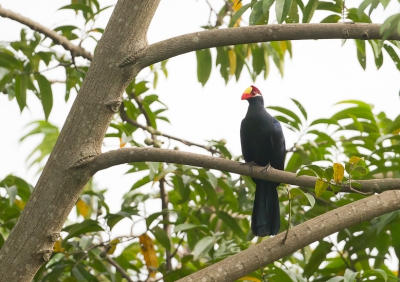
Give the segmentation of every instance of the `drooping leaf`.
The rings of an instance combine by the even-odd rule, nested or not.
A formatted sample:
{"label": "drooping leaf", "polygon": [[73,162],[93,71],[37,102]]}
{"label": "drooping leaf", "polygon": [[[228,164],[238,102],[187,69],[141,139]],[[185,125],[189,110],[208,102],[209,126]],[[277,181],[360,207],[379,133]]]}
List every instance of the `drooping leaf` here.
{"label": "drooping leaf", "polygon": [[210,49],[205,49],[201,50],[197,50],[196,52],[197,64],[197,73],[198,81],[204,86],[208,80],[210,76],[212,68],[212,59]]}
{"label": "drooping leaf", "polygon": [[39,86],[41,99],[43,110],[45,114],[45,119],[48,120],[48,118],[52,109],[53,103],[53,97],[51,85],[45,76],[44,76],[40,74],[35,74],[35,78],[37,81]]}

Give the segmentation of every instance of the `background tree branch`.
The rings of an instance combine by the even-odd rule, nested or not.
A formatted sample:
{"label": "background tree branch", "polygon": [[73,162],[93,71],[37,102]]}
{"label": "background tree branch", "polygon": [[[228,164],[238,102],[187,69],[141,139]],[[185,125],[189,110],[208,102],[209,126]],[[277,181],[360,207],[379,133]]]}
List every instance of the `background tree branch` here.
{"label": "background tree branch", "polygon": [[70,51],[73,57],[80,56],[89,60],[93,60],[93,55],[80,46],[73,45],[66,37],[60,35],[56,32],[28,18],[21,15],[10,10],[8,10],[0,6],[0,16],[14,20],[29,27],[31,29],[41,33],[53,40],[54,43],[63,46],[64,49]]}
{"label": "background tree branch", "polygon": [[282,232],[276,236],[264,241],[259,244],[192,274],[179,280],[180,282],[199,281],[205,282],[212,281],[234,281],[252,272],[300,249],[329,235],[361,222],[372,219],[378,216],[400,209],[400,191],[386,191],[386,192],[363,199],[339,208],[321,215],[290,229],[287,241],[283,245],[283,240],[286,232]]}
{"label": "background tree branch", "polygon": [[[365,40],[383,38],[379,31],[381,24],[353,23],[328,23],[324,24],[281,24],[259,25],[255,26],[210,30],[182,35],[149,45],[146,56],[141,59],[140,64],[143,68],[160,61],[193,51],[214,47],[251,43],[272,41],[295,40],[326,39],[360,39]],[[392,35],[387,39],[400,40],[400,35],[396,33]]]}
{"label": "background tree branch", "polygon": [[[266,174],[263,170],[262,172],[263,167],[257,166],[250,167],[242,163],[230,160],[198,154],[174,150],[151,148],[122,148],[122,149],[110,151],[96,156],[90,164],[90,168],[93,174],[100,170],[113,166],[130,162],[141,162],[145,161],[154,162],[163,162],[180,164],[196,166],[230,172],[262,179],[305,187],[315,187],[316,177],[306,176],[302,176],[296,177],[295,173],[288,172],[277,170],[271,167]],[[363,187],[362,192],[366,193],[370,192],[381,193],[387,190],[396,190],[400,188],[400,179],[377,179],[375,180],[357,180]],[[340,192],[353,192],[346,184]]]}

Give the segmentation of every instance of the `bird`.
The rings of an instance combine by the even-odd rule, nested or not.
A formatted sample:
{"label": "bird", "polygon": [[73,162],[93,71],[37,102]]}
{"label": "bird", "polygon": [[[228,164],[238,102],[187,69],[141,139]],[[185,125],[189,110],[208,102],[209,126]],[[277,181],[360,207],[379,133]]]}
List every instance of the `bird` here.
{"label": "bird", "polygon": [[[252,85],[246,89],[242,95],[241,100],[247,100],[249,104],[247,114],[241,123],[240,134],[242,154],[246,164],[253,165],[264,166],[266,170],[270,167],[284,171],[284,166],[286,151],[285,140],[280,123],[266,111],[262,94],[258,88]],[[262,237],[270,235],[275,235],[279,232],[280,226],[280,213],[277,189],[280,183],[252,178],[256,185],[251,222],[252,233],[256,236]]]}

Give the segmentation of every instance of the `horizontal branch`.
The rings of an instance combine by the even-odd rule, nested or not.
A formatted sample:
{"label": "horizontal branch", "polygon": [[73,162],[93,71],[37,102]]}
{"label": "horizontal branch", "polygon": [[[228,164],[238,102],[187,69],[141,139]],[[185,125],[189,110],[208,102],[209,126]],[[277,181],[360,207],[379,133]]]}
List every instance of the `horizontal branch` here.
{"label": "horizontal branch", "polygon": [[66,37],[60,35],[56,32],[28,18],[21,15],[10,10],[5,9],[0,6],[0,16],[14,20],[29,27],[29,28],[43,34],[49,38],[53,40],[54,43],[63,46],[65,50],[71,51],[72,56],[76,57],[80,56],[89,60],[92,60],[93,57],[92,54],[80,46],[73,45]]}
{"label": "horizontal branch", "polygon": [[307,221],[291,229],[285,244],[283,242],[286,232],[283,232],[274,237],[264,241],[259,244],[199,271],[179,280],[179,282],[202,281],[202,282],[225,281],[234,281],[250,273],[298,250],[329,235],[364,221],[370,220],[378,216],[400,209],[400,191],[387,191],[382,194],[371,196],[331,211]]}
{"label": "horizontal branch", "polygon": [[[295,40],[326,39],[381,39],[382,37],[379,31],[381,24],[353,23],[329,23],[325,24],[277,24],[243,27],[209,30],[187,34],[175,37],[159,42],[153,44],[149,46],[145,57],[141,62],[142,68],[169,58],[193,51],[214,47],[251,43],[272,41]],[[390,36],[389,39],[400,40],[400,35],[396,33]]]}
{"label": "horizontal branch", "polygon": [[[122,148],[122,149],[110,151],[96,156],[89,164],[93,174],[98,171],[117,165],[132,162],[142,162],[146,161],[153,162],[163,162],[189,165],[230,172],[242,175],[245,175],[260,179],[268,180],[276,182],[297,185],[303,187],[315,187],[316,177],[306,176],[302,176],[296,177],[295,173],[282,171],[270,168],[267,173],[261,170],[264,168],[259,166],[253,166],[251,170],[249,166],[242,163],[221,158],[174,150],[151,148]],[[395,190],[400,189],[400,179],[377,179],[372,180],[357,180],[363,187],[361,191],[364,193],[381,193],[387,190]],[[352,192],[351,188],[344,186],[341,191],[344,192]]]}

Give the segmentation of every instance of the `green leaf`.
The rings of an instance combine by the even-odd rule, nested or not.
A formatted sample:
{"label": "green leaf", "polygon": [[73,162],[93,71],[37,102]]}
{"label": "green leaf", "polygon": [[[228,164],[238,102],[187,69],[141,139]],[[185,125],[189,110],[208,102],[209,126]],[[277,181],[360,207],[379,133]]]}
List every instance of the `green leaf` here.
{"label": "green leaf", "polygon": [[330,15],[325,18],[323,20],[322,19],[320,23],[338,23],[341,18],[339,15],[338,15],[332,14],[334,15]]}
{"label": "green leaf", "polygon": [[268,24],[268,19],[269,13],[264,14],[263,9],[263,3],[262,1],[258,1],[254,6],[249,18],[249,24],[252,25]]}
{"label": "green leaf", "polygon": [[167,234],[164,229],[160,228],[159,226],[155,226],[152,231],[153,234],[158,242],[169,251],[171,250],[171,243],[169,238]]}
{"label": "green leaf", "polygon": [[378,279],[375,279],[375,281],[379,281],[379,280],[379,276],[381,278],[385,281],[387,281],[388,277],[387,273],[384,270],[380,269],[370,269],[365,271],[362,276],[363,280],[366,278],[370,277],[374,277],[378,278]]}
{"label": "green leaf", "polygon": [[[373,40],[368,40],[372,48],[374,54],[374,58],[375,64],[378,70],[382,66],[383,62],[383,55],[380,48],[379,47],[377,42]],[[382,45],[379,46],[383,47]]]}
{"label": "green leaf", "polygon": [[235,219],[230,215],[227,213],[223,211],[218,211],[217,214],[218,217],[226,224],[230,227],[234,234],[242,238],[245,238],[245,235],[242,229],[239,225],[236,219]]}
{"label": "green leaf", "polygon": [[212,59],[210,49],[205,49],[201,50],[197,50],[196,52],[197,64],[197,73],[198,81],[204,86],[208,80],[210,76],[212,68]]}
{"label": "green leaf", "polygon": [[174,232],[176,233],[180,232],[184,232],[190,230],[196,229],[200,229],[204,231],[206,231],[206,233],[210,233],[207,231],[209,230],[208,226],[204,225],[201,225],[189,223],[185,223],[177,225],[174,228]]}
{"label": "green leaf", "polygon": [[276,0],[262,0],[263,4],[263,12],[265,15],[268,11],[269,13],[269,10],[272,5],[275,1]]}
{"label": "green leaf", "polygon": [[207,237],[203,237],[200,241],[198,241],[194,248],[194,255],[193,260],[196,260],[202,257],[210,251],[213,246],[214,246],[215,242],[214,238],[210,236],[205,236]]}
{"label": "green leaf", "polygon": [[144,177],[136,182],[132,185],[131,190],[134,190],[150,182],[151,181],[149,176],[148,175]]}
{"label": "green leaf", "polygon": [[307,113],[305,109],[302,105],[301,103],[296,100],[292,98],[291,99],[297,106],[303,115],[305,119],[306,121],[307,119]]}
{"label": "green leaf", "polygon": [[365,46],[365,42],[364,40],[360,40],[356,39],[355,41],[357,46],[357,57],[360,64],[365,71],[366,68],[366,57]]}
{"label": "green leaf", "polygon": [[246,10],[250,7],[251,7],[251,3],[250,3],[248,4],[247,4],[241,7],[232,17],[230,22],[229,27],[233,27],[236,23],[241,17]]}
{"label": "green leaf", "polygon": [[331,249],[333,246],[332,244],[325,241],[320,241],[318,245],[314,251],[313,251],[309,260],[307,264],[304,268],[304,275],[308,278],[310,278],[317,270],[322,262],[325,261],[326,257],[327,254],[330,253]]}
{"label": "green leaf", "polygon": [[397,69],[400,71],[400,59],[398,55],[394,49],[393,48],[393,47],[387,44],[384,44],[383,46],[384,48],[388,53],[391,58],[395,64]]}
{"label": "green leaf", "polygon": [[58,10],[69,9],[77,11],[81,11],[86,13],[93,14],[93,13],[92,9],[88,6],[83,4],[78,3],[76,4],[72,4],[64,6],[58,9]]}
{"label": "green leaf", "polygon": [[397,30],[397,33],[400,28],[400,13],[396,14],[395,14],[386,19],[384,23],[381,25],[380,30],[380,34],[382,35],[382,39],[383,41],[385,40],[393,33]]}
{"label": "green leaf", "polygon": [[308,193],[303,192],[301,189],[297,188],[293,188],[291,189],[290,190],[290,197],[293,199],[298,196],[304,197],[309,203],[312,209],[313,206],[314,208],[315,202],[315,200],[313,196]]}
{"label": "green leaf", "polygon": [[358,272],[354,272],[350,269],[346,269],[344,276],[344,282],[352,282],[356,281],[356,279]]}
{"label": "green leaf", "polygon": [[320,179],[322,179],[324,176],[324,170],[320,167],[316,165],[307,165],[302,168],[303,169],[305,169],[306,168],[314,172],[316,176]]}
{"label": "green leaf", "polygon": [[316,9],[318,5],[319,0],[309,0],[304,10],[302,22],[305,23],[309,23],[311,20]]}
{"label": "green leaf", "polygon": [[40,91],[41,100],[43,108],[45,115],[45,119],[48,120],[49,115],[52,109],[53,103],[53,97],[51,85],[47,79],[47,78],[40,74],[35,74],[35,77],[38,83]]}
{"label": "green leaf", "polygon": [[271,109],[282,113],[285,114],[293,119],[296,123],[301,124],[302,124],[301,120],[295,113],[290,110],[289,110],[286,108],[281,107],[277,106],[269,106],[266,108]]}
{"label": "green leaf", "polygon": [[91,232],[104,231],[104,230],[99,224],[97,221],[91,219],[87,219],[83,221],[83,222],[70,225],[62,229],[70,234],[64,239],[64,243],[66,241],[70,238],[79,236],[79,235]]}
{"label": "green leaf", "polygon": [[17,101],[18,104],[20,108],[21,113],[26,106],[26,93],[28,85],[28,79],[29,79],[27,75],[16,75],[15,78],[15,94]]}
{"label": "green leaf", "polygon": [[276,7],[275,5],[276,13],[276,17],[279,24],[281,24],[286,18],[290,10],[292,3],[293,0],[276,0]]}

